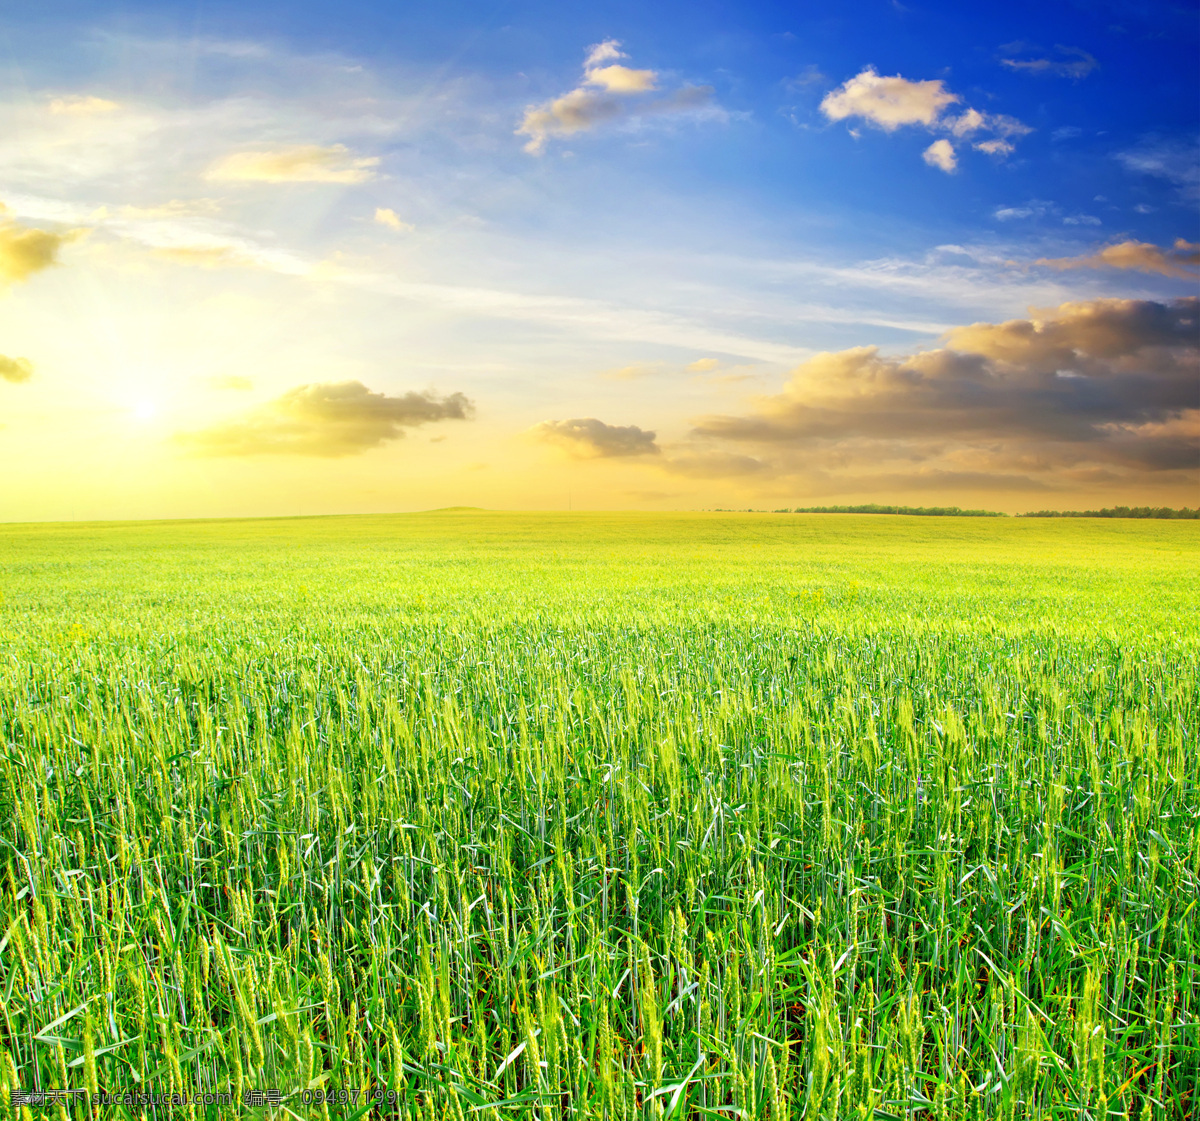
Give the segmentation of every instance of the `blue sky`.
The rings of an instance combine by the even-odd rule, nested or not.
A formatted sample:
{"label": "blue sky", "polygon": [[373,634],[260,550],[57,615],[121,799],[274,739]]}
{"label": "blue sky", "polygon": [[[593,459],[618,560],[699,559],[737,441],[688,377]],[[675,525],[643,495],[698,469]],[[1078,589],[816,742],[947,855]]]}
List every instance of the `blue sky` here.
{"label": "blue sky", "polygon": [[[1168,4],[519,4],[224,4],[57,4],[7,15],[0,35],[0,95],[17,126],[0,155],[0,195],[12,259],[0,322],[0,465],[29,483],[0,498],[0,518],[327,512],[462,504],[557,507],[569,485],[578,506],[659,508],[864,500],[985,502],[1009,509],[1118,501],[1196,502],[1196,423],[1194,297],[1197,230],[1198,24],[1194,7]],[[1033,324],[1020,356],[1011,349],[1009,322]],[[46,239],[43,257],[28,265],[31,230]]]}

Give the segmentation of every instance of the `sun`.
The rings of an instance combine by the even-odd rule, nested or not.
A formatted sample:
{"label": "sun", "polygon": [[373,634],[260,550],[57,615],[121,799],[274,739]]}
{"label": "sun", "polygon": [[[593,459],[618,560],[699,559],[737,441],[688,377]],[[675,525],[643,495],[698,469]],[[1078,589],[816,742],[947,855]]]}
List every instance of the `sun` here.
{"label": "sun", "polygon": [[159,407],[156,402],[149,400],[138,400],[132,406],[131,411],[134,419],[143,422],[148,422],[154,420],[159,414]]}

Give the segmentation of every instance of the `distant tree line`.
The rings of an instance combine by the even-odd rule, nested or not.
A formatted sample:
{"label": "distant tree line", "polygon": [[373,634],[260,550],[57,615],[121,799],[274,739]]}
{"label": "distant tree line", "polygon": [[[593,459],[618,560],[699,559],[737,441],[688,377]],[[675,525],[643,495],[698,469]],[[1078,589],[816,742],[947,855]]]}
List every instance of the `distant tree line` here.
{"label": "distant tree line", "polygon": [[1004,513],[979,509],[962,509],[956,506],[942,507],[916,507],[867,504],[865,505],[840,506],[801,507],[790,510],[786,508],[774,511],[785,513],[895,514],[904,515],[937,516],[1006,517]]}
{"label": "distant tree line", "polygon": [[[875,504],[778,508],[770,512],[777,513],[861,514],[882,514],[928,516],[985,517],[1009,517],[1007,513],[977,509],[963,509],[956,506],[938,507],[916,507]],[[1121,518],[1191,520],[1200,520],[1200,508],[1134,507],[1118,506],[1099,510],[1077,511],[1057,511],[1045,510],[1014,515],[1023,518]],[[767,512],[748,508],[742,511],[717,508],[715,512]]]}
{"label": "distant tree line", "polygon": [[1117,507],[1083,511],[1055,511],[1045,510],[1018,515],[1018,517],[1036,517],[1040,518],[1063,517],[1116,518],[1147,519],[1184,519],[1195,520],[1200,519],[1200,508],[1135,507],[1117,506]]}

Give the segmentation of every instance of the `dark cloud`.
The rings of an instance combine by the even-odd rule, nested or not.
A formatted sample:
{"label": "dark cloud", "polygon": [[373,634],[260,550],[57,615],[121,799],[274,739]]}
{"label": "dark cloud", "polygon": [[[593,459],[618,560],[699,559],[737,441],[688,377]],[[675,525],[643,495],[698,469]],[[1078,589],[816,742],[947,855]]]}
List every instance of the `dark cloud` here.
{"label": "dark cloud", "polygon": [[357,381],[301,385],[240,418],[177,437],[199,454],[218,456],[240,456],[283,454],[328,457],[350,456],[404,436],[407,428],[444,420],[466,420],[473,414],[473,405],[461,392],[442,397],[426,392],[411,392],[395,397],[372,391]]}
{"label": "dark cloud", "polygon": [[576,458],[609,458],[660,454],[660,449],[655,441],[656,432],[645,430],[635,425],[617,426],[607,424],[595,418],[577,418],[568,420],[540,422],[529,431],[535,439],[561,446]]}
{"label": "dark cloud", "polygon": [[32,362],[25,358],[11,358],[0,354],[0,379],[14,383],[26,381],[32,376],[33,370]]}
{"label": "dark cloud", "polygon": [[781,394],[763,398],[750,414],[706,416],[697,423],[694,436],[766,447],[793,470],[850,469],[900,460],[923,461],[925,470],[1001,472],[1016,464],[1028,478],[1047,477],[1060,470],[1099,465],[1120,466],[1133,473],[1195,469],[1200,463],[1200,347],[1197,342],[1200,301],[1190,298],[1169,302],[1109,299],[1066,304],[1028,319],[976,324],[948,331],[942,347],[903,356],[884,356],[876,346],[819,354],[796,369]]}
{"label": "dark cloud", "polygon": [[1038,491],[1050,489],[1045,482],[1018,473],[1006,472],[961,471],[937,469],[907,471],[899,471],[859,475],[840,480],[829,480],[821,486],[813,488],[823,494],[836,494],[840,492],[901,493],[916,491],[946,492],[950,491],[993,492]]}

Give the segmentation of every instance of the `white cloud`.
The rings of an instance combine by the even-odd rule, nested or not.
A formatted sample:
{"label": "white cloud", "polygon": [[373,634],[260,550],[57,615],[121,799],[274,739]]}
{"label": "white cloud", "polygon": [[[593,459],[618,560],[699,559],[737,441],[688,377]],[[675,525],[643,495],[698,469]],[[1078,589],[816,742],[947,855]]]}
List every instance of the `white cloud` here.
{"label": "white cloud", "polygon": [[984,127],[987,122],[986,116],[973,108],[968,108],[962,115],[956,118],[952,118],[944,122],[946,126],[953,135],[960,138],[965,136]]}
{"label": "white cloud", "polygon": [[1015,118],[1002,114],[985,114],[973,109],[969,109],[959,117],[948,119],[943,123],[953,135],[960,138],[981,130],[986,130],[995,134],[997,139],[975,144],[977,149],[991,153],[1010,153],[1014,147],[1007,139],[1028,134],[1034,130]]}
{"label": "white cloud", "polygon": [[898,75],[890,77],[881,76],[870,66],[825,96],[819,108],[831,120],[843,120],[850,117],[862,118],[888,131],[910,124],[935,125],[944,108],[961,100],[958,96],[949,92],[941,80],[910,81]]}
{"label": "white cloud", "polygon": [[957,160],[953,145],[947,140],[943,138],[933,142],[923,153],[923,158],[927,164],[938,168],[948,173],[955,171],[957,167]]}
{"label": "white cloud", "polygon": [[[1030,133],[1032,129],[1010,115],[985,113],[968,106],[958,116],[945,116],[943,112],[963,99],[947,89],[941,80],[910,81],[899,75],[885,77],[868,67],[826,95],[819,108],[829,120],[862,119],[888,132],[910,125],[920,126],[932,131],[944,131],[959,139],[983,131],[994,133],[994,139],[976,143],[973,147],[994,155],[1008,155],[1014,148],[1008,139]],[[944,139],[931,144],[923,154],[926,162],[949,172],[957,167],[957,157],[949,141]],[[850,133],[858,139],[859,133],[852,129]]]}
{"label": "white cloud", "polygon": [[1032,127],[1026,125],[1016,118],[1003,114],[985,114],[985,127],[1002,137],[1018,137],[1026,135],[1034,131]]}
{"label": "white cloud", "polygon": [[1009,221],[1017,219],[1038,218],[1059,212],[1058,207],[1054,204],[1044,200],[1032,199],[1022,206],[1000,207],[993,211],[993,217],[1001,221]]}
{"label": "white cloud", "polygon": [[991,155],[1003,157],[1011,154],[1015,149],[1014,145],[1009,141],[997,138],[987,141],[980,142],[973,145],[976,150],[982,151]]}
{"label": "white cloud", "polygon": [[590,70],[598,66],[603,62],[627,57],[625,53],[620,50],[620,41],[611,38],[589,48],[585,61],[585,70]]}

